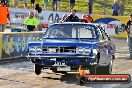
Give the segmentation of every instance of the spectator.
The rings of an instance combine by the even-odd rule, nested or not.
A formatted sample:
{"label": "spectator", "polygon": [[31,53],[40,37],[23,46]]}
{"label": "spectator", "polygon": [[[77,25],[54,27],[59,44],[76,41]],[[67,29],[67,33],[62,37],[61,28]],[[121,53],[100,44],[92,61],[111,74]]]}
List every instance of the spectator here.
{"label": "spectator", "polygon": [[96,0],[88,0],[88,4],[89,14],[91,15],[92,14],[92,10],[93,4],[95,1]]}
{"label": "spectator", "polygon": [[75,4],[75,0],[70,0],[70,11],[73,9]]}
{"label": "spectator", "polygon": [[34,13],[33,12],[29,12],[29,17],[26,18],[24,22],[24,24],[27,28],[29,31],[34,31],[36,28],[37,30],[37,28],[39,24],[39,22],[37,18],[35,16],[34,18]]}
{"label": "spectator", "polygon": [[57,5],[59,7],[57,7],[59,11],[60,9],[61,0],[57,0]]}
{"label": "spectator", "polygon": [[86,14],[83,14],[82,16],[82,20],[81,18],[80,22],[84,22],[87,23],[86,16]]}
{"label": "spectator", "polygon": [[[55,7],[53,7],[57,4],[57,0],[52,0],[52,10],[55,11]],[[57,10],[57,9],[56,8],[56,10]]]}
{"label": "spectator", "polygon": [[92,19],[91,15],[87,15],[83,14],[82,17],[83,18],[79,21],[83,22],[88,23],[93,23],[93,17]]}
{"label": "spectator", "polygon": [[[10,12],[8,8],[7,9],[5,0],[1,0],[0,3],[0,32],[4,32],[5,30],[6,25],[9,19],[10,22]],[[7,21],[7,19],[8,19],[8,20]]]}
{"label": "spectator", "polygon": [[18,8],[18,0],[14,0],[14,7],[17,8]]}
{"label": "spectator", "polygon": [[28,0],[24,0],[24,8],[27,9],[27,6]]}
{"label": "spectator", "polygon": [[113,12],[113,16],[118,16],[119,6],[116,0],[115,0],[113,6],[112,5]]}
{"label": "spectator", "polygon": [[120,3],[120,7],[119,12],[122,17],[124,14],[124,1],[121,1]]}
{"label": "spectator", "polygon": [[44,0],[44,7],[47,11],[48,4],[48,0]]}
{"label": "spectator", "polygon": [[33,8],[34,10],[35,6],[35,0],[31,0],[31,8]]}
{"label": "spectator", "polygon": [[132,13],[130,16],[130,20],[127,22],[126,31],[128,35],[128,44],[129,50],[130,58],[132,58]]}
{"label": "spectator", "polygon": [[93,23],[93,19],[90,14],[86,16],[86,19],[87,23]]}
{"label": "spectator", "polygon": [[71,15],[67,17],[64,21],[67,22],[79,22],[79,19],[76,15],[76,10],[72,9],[74,10],[71,10]]}
{"label": "spectator", "polygon": [[65,22],[63,21],[67,18],[67,14],[64,14],[61,20],[59,21],[61,22]]}
{"label": "spectator", "polygon": [[10,3],[10,0],[6,0],[6,6],[9,7],[10,6],[9,1]]}

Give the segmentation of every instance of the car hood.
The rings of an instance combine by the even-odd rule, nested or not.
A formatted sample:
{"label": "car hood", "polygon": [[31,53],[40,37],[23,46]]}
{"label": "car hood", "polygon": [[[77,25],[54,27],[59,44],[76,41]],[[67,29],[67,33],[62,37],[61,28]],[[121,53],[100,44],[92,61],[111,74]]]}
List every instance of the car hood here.
{"label": "car hood", "polygon": [[82,40],[78,39],[44,39],[43,41],[39,42],[30,42],[28,45],[28,47],[33,46],[43,46],[56,47],[60,46],[61,48],[61,46],[70,47],[85,47],[85,46],[90,48],[94,48],[92,49],[97,48],[97,43],[100,41],[97,39],[80,39]]}

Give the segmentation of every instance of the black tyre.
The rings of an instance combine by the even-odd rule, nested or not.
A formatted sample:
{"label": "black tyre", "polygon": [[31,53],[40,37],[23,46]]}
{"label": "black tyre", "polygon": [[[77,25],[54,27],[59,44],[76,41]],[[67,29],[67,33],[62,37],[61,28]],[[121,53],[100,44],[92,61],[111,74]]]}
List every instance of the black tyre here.
{"label": "black tyre", "polygon": [[105,75],[110,74],[112,73],[113,61],[112,59],[110,63],[108,64],[110,65],[104,66],[98,66],[100,65],[96,66],[96,74],[103,75],[107,74]]}
{"label": "black tyre", "polygon": [[38,64],[34,64],[35,73],[36,75],[40,75],[41,73],[42,66]]}
{"label": "black tyre", "polygon": [[83,77],[78,76],[80,77],[77,77],[77,84],[81,85],[85,85],[86,83],[86,78],[82,76]]}
{"label": "black tyre", "polygon": [[[91,65],[89,69],[91,75],[97,74],[96,73],[96,69],[97,65]],[[100,54],[98,52],[98,55],[96,57],[96,62],[98,65],[99,62]]]}
{"label": "black tyre", "polygon": [[96,73],[96,65],[94,66],[90,66],[89,71],[91,75],[97,74]]}
{"label": "black tyre", "polygon": [[115,59],[116,59],[114,54],[113,56],[112,54],[112,58]]}

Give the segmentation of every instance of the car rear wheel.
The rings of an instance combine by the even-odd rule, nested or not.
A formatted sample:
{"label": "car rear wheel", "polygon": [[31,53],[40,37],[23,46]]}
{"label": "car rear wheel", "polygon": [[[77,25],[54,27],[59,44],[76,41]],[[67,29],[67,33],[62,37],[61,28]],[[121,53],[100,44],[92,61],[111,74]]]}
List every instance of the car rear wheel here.
{"label": "car rear wheel", "polygon": [[38,64],[34,64],[35,73],[36,75],[40,75],[41,73],[42,66]]}

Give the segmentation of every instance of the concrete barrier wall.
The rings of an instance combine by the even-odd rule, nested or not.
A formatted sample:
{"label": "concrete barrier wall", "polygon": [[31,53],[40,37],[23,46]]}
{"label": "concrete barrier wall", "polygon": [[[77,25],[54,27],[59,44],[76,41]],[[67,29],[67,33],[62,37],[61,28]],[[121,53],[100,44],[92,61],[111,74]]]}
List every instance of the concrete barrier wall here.
{"label": "concrete barrier wall", "polygon": [[39,41],[39,40],[42,36],[44,32],[42,31],[40,32],[20,32],[4,33],[0,33],[0,60],[9,59],[13,58],[22,57],[27,55],[27,46],[30,41]]}

